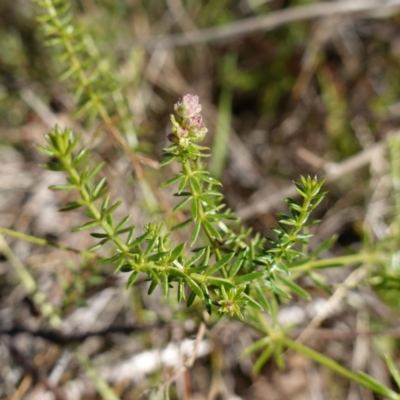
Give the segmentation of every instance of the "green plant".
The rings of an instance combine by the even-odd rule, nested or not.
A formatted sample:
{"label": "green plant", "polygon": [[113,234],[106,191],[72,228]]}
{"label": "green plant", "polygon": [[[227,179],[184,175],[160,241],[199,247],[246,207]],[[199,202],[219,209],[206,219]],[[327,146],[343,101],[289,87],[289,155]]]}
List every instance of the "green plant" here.
{"label": "green plant", "polygon": [[[381,260],[384,254],[376,251],[329,259],[319,260],[319,254],[333,243],[329,240],[312,253],[308,253],[309,227],[317,222],[310,219],[310,215],[326,194],[320,191],[324,180],[301,176],[301,182],[296,184],[297,192],[304,200],[300,203],[292,199],[286,200],[291,215],[279,214],[278,228],[272,229],[277,238],[266,240],[241,227],[234,214],[224,205],[219,188],[221,184],[208,173],[203,162],[204,158],[208,157],[207,148],[198,144],[204,137],[207,131],[202,121],[201,108],[196,95],[186,95],[175,106],[176,115],[171,115],[172,131],[168,138],[173,144],[164,150],[165,160],[162,165],[177,161],[181,166],[181,171],[162,186],[177,184],[178,190],[175,194],[180,200],[173,210],[184,210],[190,213],[190,218],[171,228],[171,231],[191,227],[189,245],[185,242],[173,244],[169,231],[163,223],[150,223],[142,227],[143,232],[136,235],[136,226],[127,226],[130,215],[116,222],[113,216],[121,201],[111,202],[107,190],[105,178],[98,178],[102,164],[91,169],[84,163],[89,151],[85,148],[75,151],[79,144],[80,136],[75,136],[70,129],[62,130],[56,126],[46,137],[48,145],[37,147],[53,159],[44,166],[52,171],[64,171],[67,175],[67,183],[50,187],[55,191],[75,190],[79,198],[69,203],[60,211],[68,211],[83,208],[90,221],[73,229],[77,231],[100,227],[101,232],[91,233],[99,242],[89,250],[94,252],[110,241],[115,246],[110,256],[101,260],[98,265],[114,264],[114,270],[129,273],[127,288],[131,287],[141,274],[145,274],[149,284],[148,294],[152,293],[157,286],[161,285],[164,295],[168,296],[169,290],[175,286],[178,302],[185,300],[189,307],[196,298],[200,298],[208,312],[237,318],[252,326],[265,336],[246,350],[245,355],[264,349],[255,364],[254,371],[258,371],[273,353],[279,367],[284,365],[283,353],[284,347],[294,349],[354,381],[390,399],[398,399],[399,395],[364,373],[350,371],[319,353],[290,339],[287,335],[292,327],[281,327],[277,317],[278,302],[296,295],[310,300],[310,294],[294,281],[306,274],[325,289],[314,269],[349,263],[375,262]],[[262,313],[267,311],[272,317],[272,326]]]}
{"label": "green plant", "polygon": [[[81,135],[76,135],[72,129],[55,127],[46,135],[47,145],[38,148],[52,159],[44,166],[53,171],[63,171],[67,177],[67,183],[50,187],[56,191],[70,191],[78,197],[65,205],[62,211],[83,210],[89,220],[78,227],[74,231],[97,230],[90,235],[99,241],[87,251],[78,251],[62,245],[0,227],[0,232],[18,239],[75,253],[85,258],[100,259],[97,265],[83,270],[79,265],[71,269],[71,283],[61,280],[65,305],[80,304],[85,291],[103,279],[92,271],[113,264],[115,272],[128,273],[127,288],[139,286],[143,278],[147,280],[149,296],[159,287],[175,309],[183,310],[180,315],[199,315],[205,309],[211,316],[211,324],[224,317],[240,320],[255,331],[260,337],[243,352],[242,357],[254,357],[253,373],[259,373],[272,356],[278,367],[285,367],[285,350],[293,350],[384,397],[399,400],[399,394],[362,372],[349,370],[330,358],[302,344],[301,339],[293,340],[293,326],[282,326],[279,321],[279,306],[301,297],[306,301],[312,298],[307,282],[331,294],[364,285],[374,288],[385,301],[398,309],[399,279],[399,240],[400,190],[399,143],[397,138],[389,139],[392,185],[395,208],[386,215],[389,227],[386,237],[376,240],[365,231],[363,245],[359,251],[350,250],[348,254],[325,257],[324,252],[333,246],[336,237],[329,238],[316,248],[309,246],[311,226],[317,222],[310,215],[325,197],[322,187],[324,180],[306,176],[295,183],[299,200],[286,199],[289,214],[279,214],[278,226],[273,230],[274,238],[266,238],[248,228],[224,203],[219,179],[227,153],[235,89],[250,91],[264,87],[263,104],[268,116],[277,113],[281,97],[291,87],[296,77],[289,71],[281,73],[294,63],[289,47],[297,49],[300,35],[293,35],[300,27],[290,27],[288,31],[295,39],[281,47],[278,37],[269,38],[269,47],[277,42],[276,56],[270,63],[269,74],[265,74],[264,67],[248,71],[242,57],[227,57],[222,75],[226,81],[220,97],[218,135],[213,152],[216,156],[211,167],[205,162],[210,155],[209,149],[200,144],[206,133],[197,96],[187,94],[176,104],[169,139],[172,144],[164,150],[165,159],[160,165],[178,163],[181,170],[162,185],[175,187],[178,202],[173,210],[185,214],[185,220],[170,228],[166,215],[155,215],[157,187],[138,161],[138,152],[141,147],[124,88],[111,57],[103,57],[88,30],[76,22],[68,0],[34,0],[40,14],[39,23],[43,30],[46,43],[50,45],[62,69],[60,80],[65,80],[74,94],[75,116],[83,125],[111,135],[121,156],[128,157],[133,166],[145,200],[149,223],[141,227],[129,224],[131,216],[116,217],[121,202],[112,200],[105,177],[101,177],[102,163],[94,168],[90,148],[81,148]],[[343,137],[343,127],[351,127],[347,108],[351,105],[333,77],[318,73],[320,90],[327,107],[328,130],[342,140],[336,141],[339,158],[359,147],[347,129]],[[57,329],[61,324],[61,318],[44,296],[27,268],[18,261],[7,245],[0,242],[1,252],[10,261],[19,278],[49,324]],[[354,267],[355,280],[343,283],[337,290],[325,278],[322,269],[343,266]],[[78,354],[78,358],[104,399],[116,397],[84,356]],[[217,8],[210,2],[199,19],[209,22],[213,12],[215,21],[232,20],[233,14],[223,12],[233,1],[220,2]],[[393,360],[386,355],[386,363],[395,382],[399,383],[399,373]],[[396,92],[391,90],[390,98],[396,99]],[[129,7],[123,1],[117,7]],[[331,67],[323,65],[323,71],[329,71]],[[247,62],[254,67],[258,62]]]}

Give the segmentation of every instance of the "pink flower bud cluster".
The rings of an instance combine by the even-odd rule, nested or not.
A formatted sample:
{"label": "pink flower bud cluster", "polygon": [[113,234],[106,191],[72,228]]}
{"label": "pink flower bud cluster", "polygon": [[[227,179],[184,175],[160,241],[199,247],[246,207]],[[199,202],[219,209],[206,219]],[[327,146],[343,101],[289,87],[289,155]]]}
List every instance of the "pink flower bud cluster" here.
{"label": "pink flower bud cluster", "polygon": [[187,94],[173,106],[177,116],[171,115],[172,127],[172,132],[168,135],[168,139],[172,142],[178,144],[182,147],[186,148],[191,141],[197,142],[202,140],[207,132],[207,129],[202,121],[202,117],[200,113],[202,109],[198,96],[196,95]]}

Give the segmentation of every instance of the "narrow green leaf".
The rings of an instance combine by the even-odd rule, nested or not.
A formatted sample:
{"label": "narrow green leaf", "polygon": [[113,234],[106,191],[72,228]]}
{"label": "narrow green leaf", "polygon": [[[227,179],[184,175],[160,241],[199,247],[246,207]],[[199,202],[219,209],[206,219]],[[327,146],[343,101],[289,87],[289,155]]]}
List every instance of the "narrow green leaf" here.
{"label": "narrow green leaf", "polygon": [[196,295],[202,299],[204,299],[204,294],[200,287],[193,279],[188,276],[186,276],[185,279],[188,284]]}
{"label": "narrow green leaf", "polygon": [[55,155],[54,151],[49,148],[42,146],[43,145],[36,144],[35,147],[40,151],[46,155],[51,156],[49,157],[54,157]]}
{"label": "narrow green leaf", "polygon": [[191,197],[187,197],[175,206],[172,211],[174,212],[181,209],[182,208],[191,200]]}
{"label": "narrow green leaf", "polygon": [[223,197],[223,194],[217,191],[211,190],[205,190],[203,193],[203,194],[212,196]]}
{"label": "narrow green leaf", "polygon": [[157,261],[161,259],[167,254],[169,253],[167,252],[158,252],[154,254],[153,254],[146,259],[149,261]]}
{"label": "narrow green leaf", "polygon": [[284,201],[289,205],[289,207],[297,211],[302,211],[302,205],[300,204],[296,201],[290,198],[286,198]]}
{"label": "narrow green leaf", "polygon": [[127,272],[131,272],[133,269],[132,265],[128,264],[125,264],[121,266],[120,271],[121,272],[125,273]]}
{"label": "narrow green leaf", "polygon": [[202,191],[202,189],[199,181],[197,177],[193,176],[192,175],[189,179],[190,183],[193,187],[194,194],[195,193],[200,194]]}
{"label": "narrow green leaf", "polygon": [[234,215],[235,214],[227,213],[217,213],[213,214],[207,214],[207,218],[210,220],[217,221],[225,219],[226,220],[236,220],[239,218]]}
{"label": "narrow green leaf", "polygon": [[388,354],[385,354],[385,360],[388,367],[392,376],[398,387],[399,389],[400,387],[400,372],[399,370],[392,359]]}
{"label": "narrow green leaf", "polygon": [[111,264],[120,259],[123,255],[118,253],[118,254],[115,255],[111,257],[103,259],[96,264],[100,266]]}
{"label": "narrow green leaf", "polygon": [[245,293],[243,293],[242,296],[247,302],[249,306],[260,311],[265,311],[262,305],[255,300],[250,296]]}
{"label": "narrow green leaf", "polygon": [[204,194],[203,194],[199,196],[199,199],[204,202],[208,205],[210,209],[214,209],[216,206],[215,200]]}
{"label": "narrow green leaf", "polygon": [[237,277],[234,280],[235,284],[241,284],[251,282],[256,280],[266,275],[267,272],[263,271],[259,271],[255,272],[252,272],[248,274]]}
{"label": "narrow green leaf", "polygon": [[213,185],[222,186],[221,182],[220,182],[214,178],[208,175],[200,174],[196,175],[199,176],[200,179],[207,183],[209,183]]}
{"label": "narrow green leaf", "polygon": [[159,236],[157,235],[159,234],[155,234],[153,238],[150,240],[144,253],[147,256],[153,249],[156,244],[157,244]]}
{"label": "narrow green leaf", "polygon": [[178,193],[180,193],[185,189],[188,179],[188,177],[187,176],[183,176],[178,189]]}
{"label": "narrow green leaf", "polygon": [[194,221],[196,221],[198,220],[200,204],[199,206],[199,199],[197,198],[192,198],[191,207],[191,213]]}
{"label": "narrow green leaf", "polygon": [[[74,167],[80,163],[86,156],[88,152],[88,149],[86,148],[82,148],[79,152],[74,158],[72,162],[72,163]],[[70,147],[74,147],[73,145]]]}
{"label": "narrow green leaf", "polygon": [[175,267],[171,267],[171,265],[168,269],[168,272],[170,276],[173,276],[179,278],[183,278],[185,279],[187,275],[182,269]]}
{"label": "narrow green leaf", "polygon": [[296,191],[303,197],[306,198],[308,197],[305,191],[304,190],[304,189],[299,183],[295,182],[294,183],[296,187]]}
{"label": "narrow green leaf", "polygon": [[[130,213],[129,215],[125,216],[116,227],[115,230],[115,231],[117,234],[124,233],[122,227],[128,222],[131,217]],[[127,228],[127,232],[128,231],[132,228]]]}
{"label": "narrow green leaf", "polygon": [[[135,232],[136,228],[137,227],[133,226],[128,229],[130,229],[129,232],[128,237],[126,243],[129,246],[131,246],[134,239]],[[120,233],[122,233],[121,231]]]}
{"label": "narrow green leaf", "polygon": [[148,275],[150,280],[151,280],[157,284],[159,283],[159,278],[155,271],[150,267],[146,268],[146,270]]}
{"label": "narrow green leaf", "polygon": [[77,227],[75,227],[71,230],[74,232],[80,231],[92,228],[99,225],[98,221],[91,221],[93,222],[89,222]]}
{"label": "narrow green leaf", "polygon": [[64,171],[64,167],[61,165],[57,163],[52,162],[48,162],[48,163],[42,165],[43,168],[53,171]]}
{"label": "narrow green leaf", "polygon": [[133,241],[129,244],[129,249],[130,251],[134,250],[134,248],[138,246],[142,243],[150,236],[151,232],[146,232],[140,236]]}
{"label": "narrow green leaf", "polygon": [[178,303],[185,299],[184,286],[184,284],[182,280],[179,280],[178,285],[177,295],[177,299]]}
{"label": "narrow green leaf", "polygon": [[162,183],[160,186],[162,188],[166,187],[176,182],[177,182],[182,179],[182,175],[178,175]]}
{"label": "narrow green leaf", "polygon": [[310,294],[298,285],[289,279],[286,278],[281,275],[278,275],[279,279],[289,288],[296,294],[301,297],[307,300],[311,300],[311,298]]}
{"label": "narrow green leaf", "polygon": [[199,265],[201,266],[197,266],[191,267],[189,271],[188,271],[190,274],[195,273],[203,273],[208,267],[208,265]]}
{"label": "narrow green leaf", "polygon": [[191,143],[191,147],[192,146],[198,150],[202,151],[206,151],[211,149],[210,148],[205,146],[202,146],[197,143]]}
{"label": "narrow green leaf", "polygon": [[114,222],[113,218],[111,214],[106,214],[106,219],[107,223],[111,226],[112,229],[114,226]]}
{"label": "narrow green leaf", "polygon": [[255,296],[256,297],[258,301],[262,306],[265,311],[270,312],[271,308],[269,303],[264,292],[263,291],[261,285],[252,285],[251,287],[254,292]]}
{"label": "narrow green leaf", "polygon": [[326,193],[322,194],[324,195],[321,195],[317,198],[315,198],[313,199],[313,203],[311,208],[314,209],[321,203],[324,198]]}
{"label": "narrow green leaf", "polygon": [[223,287],[232,288],[236,286],[230,281],[224,278],[209,276],[207,276],[207,282],[210,284],[217,286],[225,286]]}
{"label": "narrow green leaf", "polygon": [[176,156],[172,155],[174,156],[171,156],[162,161],[159,165],[161,167],[163,167],[167,165],[176,159]]}
{"label": "narrow green leaf", "polygon": [[174,193],[173,196],[176,197],[192,196],[192,193],[190,192],[180,192],[178,193]]}
{"label": "narrow green leaf", "polygon": [[154,291],[157,286],[158,282],[153,280],[150,285],[147,293],[149,294],[147,295],[151,295]]}
{"label": "narrow green leaf", "polygon": [[291,297],[290,293],[289,293],[278,286],[272,281],[265,281],[265,285],[269,288],[276,294],[279,296],[281,296],[287,298],[291,298]]}
{"label": "narrow green leaf", "polygon": [[103,211],[103,217],[109,215],[111,215],[122,203],[122,201],[118,201],[115,203],[106,210]]}
{"label": "narrow green leaf", "polygon": [[252,373],[257,375],[261,370],[261,368],[265,365],[272,355],[273,353],[273,346],[269,345],[268,346],[261,354],[257,359],[253,366],[252,371]]}
{"label": "narrow green leaf", "polygon": [[96,217],[92,210],[86,210],[85,213],[88,218],[92,219],[96,219]]}
{"label": "narrow green leaf", "polygon": [[103,162],[98,165],[87,175],[86,180],[90,180],[91,179],[98,174],[103,167],[104,167],[105,163]]}
{"label": "narrow green leaf", "polygon": [[206,220],[203,220],[202,223],[204,226],[204,227],[211,236],[219,240],[221,240],[221,237],[219,232],[215,229],[211,223]]}
{"label": "narrow green leaf", "polygon": [[101,207],[101,213],[105,212],[104,211],[108,206],[110,199],[110,195],[106,195],[108,196],[103,200]]}
{"label": "narrow green leaf", "polygon": [[185,267],[189,267],[197,262],[203,255],[206,249],[204,248],[194,253],[196,254],[185,263]]}
{"label": "narrow green leaf", "polygon": [[[74,136],[73,131],[67,128],[66,129],[64,132],[64,136],[66,141],[66,143],[68,146],[68,152],[70,153],[74,150],[81,140],[82,138],[82,134],[79,134]],[[82,152],[84,153],[85,148],[82,148],[78,154]]]}
{"label": "narrow green leaf", "polygon": [[209,315],[212,315],[212,304],[211,299],[209,294],[208,289],[206,285],[202,285],[202,289],[204,294],[204,300],[206,309]]}
{"label": "narrow green leaf", "polygon": [[92,193],[92,197],[96,198],[106,181],[106,179],[104,176],[98,183],[95,187]]}
{"label": "narrow green leaf", "polygon": [[108,238],[108,234],[104,233],[92,233],[89,235],[95,238]]}
{"label": "narrow green leaf", "polygon": [[206,271],[207,275],[212,275],[216,272],[221,268],[226,266],[228,262],[232,259],[235,254],[234,252],[231,252],[220,259],[215,265],[211,267]]}
{"label": "narrow green leaf", "polygon": [[57,191],[72,190],[76,189],[76,186],[72,184],[68,185],[53,185],[49,186],[49,189],[53,191]]}
{"label": "narrow green leaf", "polygon": [[183,228],[184,227],[188,225],[189,223],[193,222],[193,219],[191,218],[188,219],[172,227],[171,230],[172,231]]}
{"label": "narrow green leaf", "polygon": [[[86,100],[83,104],[73,115],[74,119],[78,119],[82,117],[84,115],[90,113],[91,109],[93,112],[94,105],[92,101],[90,100]],[[73,71],[70,70],[72,73],[76,71],[71,70]],[[63,80],[62,77],[61,80]]]}
{"label": "narrow green leaf", "polygon": [[243,263],[244,255],[245,257],[246,250],[244,249],[238,254],[229,272],[229,276],[232,278],[234,278],[240,269]]}
{"label": "narrow green leaf", "polygon": [[296,226],[297,222],[293,219],[289,219],[291,218],[284,220],[283,219],[279,221],[282,225],[283,224],[291,226]]}
{"label": "narrow green leaf", "polygon": [[109,188],[106,187],[102,188],[96,196],[95,197],[92,193],[92,200],[94,201],[99,199],[103,197],[107,193],[108,189]]}
{"label": "narrow green leaf", "polygon": [[192,291],[189,296],[187,300],[187,307],[190,307],[193,303],[196,297],[196,293],[193,291]]}
{"label": "narrow green leaf", "polygon": [[211,251],[210,246],[208,246],[207,245],[206,250],[204,257],[203,264],[207,265],[209,262]]}
{"label": "narrow green leaf", "polygon": [[269,336],[260,339],[256,341],[249,346],[240,354],[240,358],[242,359],[262,349],[262,348],[270,345],[271,340]]}
{"label": "narrow green leaf", "polygon": [[173,261],[179,258],[181,255],[186,245],[186,243],[182,243],[176,247],[175,248],[172,252],[170,256],[170,261]]}
{"label": "narrow green leaf", "polygon": [[64,212],[73,210],[79,208],[83,206],[83,204],[82,204],[77,201],[75,202],[69,202],[61,209],[59,209],[60,212]]}
{"label": "narrow green leaf", "polygon": [[[77,70],[75,66],[72,66],[66,70],[62,73],[60,77],[59,76],[60,81],[62,81],[66,80],[75,74]],[[57,37],[55,38],[47,39],[46,38],[45,43],[47,46],[51,46],[58,45],[61,41],[61,39]]]}
{"label": "narrow green leaf", "polygon": [[114,269],[114,273],[120,272],[119,271],[122,267],[126,261],[125,257],[121,257],[117,264],[116,265]]}
{"label": "narrow green leaf", "polygon": [[164,296],[165,297],[169,296],[168,295],[168,288],[169,290],[168,282],[168,278],[165,272],[161,274],[162,288]]}
{"label": "narrow green leaf", "polygon": [[101,249],[101,247],[103,243],[98,243],[94,245],[87,249],[88,252],[92,252],[97,251],[100,247]]}
{"label": "narrow green leaf", "polygon": [[193,246],[197,239],[200,232],[201,226],[201,222],[199,221],[197,221],[194,226],[190,241],[190,246]]}
{"label": "narrow green leaf", "polygon": [[332,288],[328,285],[327,285],[325,281],[325,277],[315,272],[310,272],[308,275],[315,285],[319,287],[327,293],[327,294],[331,295],[334,293],[333,292]]}

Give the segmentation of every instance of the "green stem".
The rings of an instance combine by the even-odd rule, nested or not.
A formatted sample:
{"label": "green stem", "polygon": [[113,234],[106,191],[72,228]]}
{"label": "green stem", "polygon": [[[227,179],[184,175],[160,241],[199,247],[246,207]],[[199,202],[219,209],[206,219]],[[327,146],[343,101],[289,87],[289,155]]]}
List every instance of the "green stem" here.
{"label": "green stem", "polygon": [[289,267],[290,271],[295,272],[310,272],[314,269],[320,269],[324,268],[335,267],[345,265],[365,263],[366,262],[370,263],[378,260],[378,257],[376,253],[363,252],[361,253],[348,255],[319,260],[312,260],[298,266]]}
{"label": "green stem", "polygon": [[[218,244],[205,227],[203,223],[203,219],[205,218],[204,213],[202,206],[200,201],[199,220],[201,224],[202,229],[206,236],[211,246],[211,248],[215,255],[217,260],[221,259],[222,257]],[[198,199],[201,194],[197,192],[195,188],[190,179],[193,174],[189,161],[186,158],[182,163],[182,168],[188,178],[191,193],[194,201]]]}
{"label": "green stem", "polygon": [[400,400],[400,395],[376,381],[371,377],[365,376],[359,373],[354,373],[333,360],[312,349],[286,337],[282,337],[282,341],[283,345],[304,355],[310,359],[349,379],[373,391],[374,392],[393,400]]}
{"label": "green stem", "polygon": [[80,364],[84,367],[87,374],[94,384],[97,390],[101,396],[103,400],[120,400],[113,390],[108,384],[100,375],[87,356],[82,350],[76,349],[75,353]]}
{"label": "green stem", "polygon": [[81,84],[86,90],[92,103],[101,117],[107,125],[112,125],[112,121],[110,117],[102,104],[99,100],[99,96],[94,92],[90,84],[90,80],[85,73],[81,62],[77,56],[76,57],[76,52],[72,44],[69,36],[65,33],[65,29],[64,25],[60,19],[57,11],[53,4],[53,0],[45,0],[45,6],[49,15],[51,16],[54,23],[58,29],[58,33],[61,39],[62,43],[65,48],[67,52],[72,65],[73,69],[78,72],[78,77]]}
{"label": "green stem", "polygon": [[100,224],[111,240],[116,244],[123,254],[127,255],[129,251],[128,247],[115,233],[114,229],[109,225],[107,221],[103,219],[100,212],[97,208],[93,202],[91,197],[85,186],[81,181],[80,177],[76,169],[72,166],[72,162],[70,156],[66,155],[62,155],[60,158],[61,163],[68,174],[69,174],[80,193],[82,199],[84,200],[85,204],[94,216],[96,221]]}
{"label": "green stem", "polygon": [[42,246],[50,246],[56,248],[60,250],[73,252],[77,254],[83,255],[87,257],[93,258],[97,257],[96,254],[83,250],[74,249],[55,242],[49,241],[45,239],[25,234],[9,229],[0,226],[0,233],[2,233],[12,237]]}
{"label": "green stem", "polygon": [[15,255],[7,244],[2,235],[0,235],[0,251],[7,259],[15,271],[20,281],[23,285],[26,291],[31,295],[33,300],[40,309],[42,314],[49,322],[52,327],[56,329],[60,328],[62,322],[52,305],[46,298],[44,294],[40,291],[34,279],[28,270]]}

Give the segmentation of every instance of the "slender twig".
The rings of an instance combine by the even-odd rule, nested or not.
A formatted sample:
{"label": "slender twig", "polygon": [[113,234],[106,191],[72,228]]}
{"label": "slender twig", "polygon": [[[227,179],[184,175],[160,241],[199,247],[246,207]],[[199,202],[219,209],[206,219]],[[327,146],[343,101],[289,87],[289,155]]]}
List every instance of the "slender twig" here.
{"label": "slender twig", "polygon": [[206,28],[198,31],[187,31],[183,34],[175,34],[168,36],[156,37],[144,42],[139,43],[149,48],[153,48],[161,43],[163,47],[171,47],[186,46],[201,43],[210,42],[227,41],[237,39],[257,32],[268,31],[287,24],[300,21],[315,19],[317,18],[359,13],[363,14],[375,11],[392,10],[392,8],[395,13],[400,5],[400,0],[385,1],[367,0],[359,0],[355,1],[349,1],[327,2],[280,10],[261,17],[254,17],[239,21],[219,27]]}
{"label": "slender twig", "polygon": [[60,250],[67,251],[86,256],[86,257],[95,258],[98,256],[94,253],[84,250],[75,249],[55,242],[29,235],[6,228],[0,226],[0,233],[2,233],[15,238],[36,244],[42,246],[50,246],[56,248]]}
{"label": "slender twig", "polygon": [[399,400],[400,396],[390,389],[384,386],[377,381],[373,380],[373,378],[367,378],[363,375],[353,372],[342,366],[342,365],[318,352],[286,337],[282,339],[284,346],[306,356],[310,359],[351,380],[383,396],[393,400]]}
{"label": "slender twig", "polygon": [[182,367],[177,370],[174,374],[165,380],[162,384],[158,386],[158,390],[164,389],[168,387],[182,374],[187,370],[192,367],[196,359],[198,351],[200,344],[204,337],[206,330],[206,326],[204,322],[202,322],[199,327],[193,351],[190,357],[184,362]]}
{"label": "slender twig", "polygon": [[320,326],[323,321],[328,317],[331,312],[335,309],[345,296],[349,290],[357,286],[367,275],[367,268],[361,267],[352,272],[343,283],[339,287],[331,297],[321,312],[317,314],[296,340],[298,342],[304,342],[312,334],[313,330]]}

